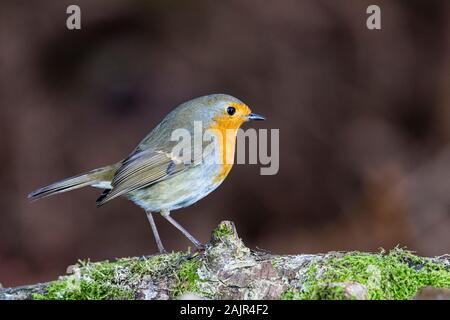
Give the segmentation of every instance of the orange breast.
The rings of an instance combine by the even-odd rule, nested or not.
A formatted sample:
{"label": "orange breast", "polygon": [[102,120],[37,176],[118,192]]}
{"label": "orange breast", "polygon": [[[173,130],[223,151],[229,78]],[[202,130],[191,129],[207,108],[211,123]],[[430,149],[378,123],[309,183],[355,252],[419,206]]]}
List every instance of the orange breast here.
{"label": "orange breast", "polygon": [[224,180],[230,171],[234,163],[234,158],[236,143],[236,139],[237,131],[241,125],[244,121],[242,117],[229,117],[228,115],[224,115],[215,118],[215,124],[210,128],[213,133],[216,132],[216,135],[218,143],[218,151],[220,155],[222,162],[220,171],[214,179],[216,183]]}

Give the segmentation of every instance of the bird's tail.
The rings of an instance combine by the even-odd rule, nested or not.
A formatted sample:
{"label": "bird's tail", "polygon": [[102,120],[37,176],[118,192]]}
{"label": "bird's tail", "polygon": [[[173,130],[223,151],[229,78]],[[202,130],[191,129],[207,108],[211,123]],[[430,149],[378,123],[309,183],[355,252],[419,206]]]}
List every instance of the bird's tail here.
{"label": "bird's tail", "polygon": [[108,188],[108,186],[112,180],[116,171],[118,167],[118,163],[114,165],[106,166],[98,169],[59,181],[45,187],[36,190],[32,192],[28,195],[28,199],[35,200],[57,194],[69,191],[87,186],[91,186],[103,188]]}

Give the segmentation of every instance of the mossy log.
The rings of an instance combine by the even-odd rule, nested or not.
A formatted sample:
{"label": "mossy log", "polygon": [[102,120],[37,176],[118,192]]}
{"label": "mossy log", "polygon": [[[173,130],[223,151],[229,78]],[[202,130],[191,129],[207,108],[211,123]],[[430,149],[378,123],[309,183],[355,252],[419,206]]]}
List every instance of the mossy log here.
{"label": "mossy log", "polygon": [[212,238],[203,251],[197,252],[177,252],[146,257],[124,258],[113,261],[93,262],[81,261],[67,269],[68,275],[62,276],[56,281],[21,287],[0,289],[0,299],[20,300],[25,299],[181,299],[185,298],[208,299],[413,299],[421,289],[426,288],[424,298],[449,298],[450,278],[450,256],[430,258],[420,257],[407,250],[396,248],[388,252],[383,251],[376,253],[350,252],[331,252],[322,254],[279,255],[248,249],[238,236],[233,222],[224,221],[212,232]]}

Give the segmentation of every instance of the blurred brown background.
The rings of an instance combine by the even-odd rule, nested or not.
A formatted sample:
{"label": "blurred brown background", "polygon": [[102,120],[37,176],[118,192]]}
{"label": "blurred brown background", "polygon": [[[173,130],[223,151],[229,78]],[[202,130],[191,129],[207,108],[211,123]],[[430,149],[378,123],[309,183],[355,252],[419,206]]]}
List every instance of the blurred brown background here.
{"label": "blurred brown background", "polygon": [[[94,204],[101,190],[85,189],[32,203],[25,198],[28,192],[59,179],[120,160],[177,104],[194,97],[211,93],[228,93],[240,98],[269,120],[251,126],[280,129],[280,172],[274,176],[260,176],[258,166],[242,165],[235,167],[221,188],[194,206],[175,212],[175,217],[202,241],[208,241],[211,230],[223,219],[235,220],[240,235],[248,245],[280,253],[316,252],[334,250],[375,250],[402,245],[425,255],[438,255],[450,252],[450,1],[358,1],[354,0],[212,1],[114,1],[110,0],[56,1],[8,0],[0,3],[0,204],[0,281],[5,287],[53,279],[78,259],[96,260],[151,254],[157,250],[144,212],[126,199],[118,199],[99,209]],[[178,232],[160,217],[157,221],[167,248],[175,250],[185,249],[190,243]],[[69,4],[79,4],[82,12],[82,30],[73,32],[66,29],[66,9]],[[366,27],[366,9],[369,4],[379,4],[382,12],[382,31],[369,31]]]}

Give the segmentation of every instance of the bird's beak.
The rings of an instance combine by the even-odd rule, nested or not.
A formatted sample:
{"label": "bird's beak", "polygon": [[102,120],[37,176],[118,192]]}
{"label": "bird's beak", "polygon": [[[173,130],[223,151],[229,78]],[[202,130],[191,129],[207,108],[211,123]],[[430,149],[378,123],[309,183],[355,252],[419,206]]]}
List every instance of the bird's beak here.
{"label": "bird's beak", "polygon": [[251,113],[247,116],[247,120],[251,120],[260,121],[266,120],[267,119],[263,116],[257,114]]}

